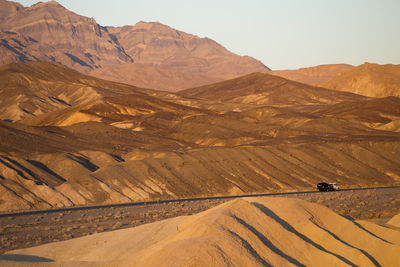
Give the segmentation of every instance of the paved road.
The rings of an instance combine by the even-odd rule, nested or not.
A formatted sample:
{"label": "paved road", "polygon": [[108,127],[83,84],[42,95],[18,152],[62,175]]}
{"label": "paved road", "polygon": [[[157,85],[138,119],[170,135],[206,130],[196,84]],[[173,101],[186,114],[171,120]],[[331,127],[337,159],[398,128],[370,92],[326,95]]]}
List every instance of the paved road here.
{"label": "paved road", "polygon": [[[52,213],[69,211],[86,210],[123,207],[136,206],[141,206],[157,204],[170,203],[176,203],[188,201],[197,201],[214,200],[231,199],[251,197],[274,196],[281,196],[303,194],[310,194],[319,193],[328,194],[331,192],[321,192],[316,190],[314,191],[305,191],[287,192],[273,193],[251,194],[228,196],[203,197],[197,198],[190,198],[167,200],[141,202],[121,203],[117,204],[98,205],[88,206],[79,206],[75,207],[61,208],[42,210],[36,210],[20,212],[10,213],[6,213],[0,214],[0,218],[12,216],[17,216],[30,215]],[[370,190],[389,189],[400,188],[400,186],[389,186],[385,187],[376,187],[356,188],[340,189],[340,191],[351,191]]]}

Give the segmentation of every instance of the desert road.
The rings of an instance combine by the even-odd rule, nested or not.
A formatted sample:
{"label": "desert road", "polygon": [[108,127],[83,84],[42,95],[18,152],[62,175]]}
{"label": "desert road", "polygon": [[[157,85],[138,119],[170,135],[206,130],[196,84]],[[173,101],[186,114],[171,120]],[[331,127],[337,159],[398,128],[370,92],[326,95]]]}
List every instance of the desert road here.
{"label": "desert road", "polygon": [[369,220],[378,223],[384,223],[400,212],[400,186],[352,188],[328,192],[320,192],[316,190],[308,191],[276,193],[254,194],[249,194],[230,196],[220,196],[182,199],[116,204],[63,208],[47,210],[39,210],[0,214],[0,230],[1,240],[0,253],[14,249],[29,247],[51,242],[66,240],[86,235],[125,228],[133,227],[152,222],[175,217],[194,214],[211,208],[236,198],[258,197],[263,196],[297,198],[324,205],[338,213],[349,218]]}
{"label": "desert road", "polygon": [[[49,213],[65,212],[70,211],[97,209],[118,208],[120,207],[137,206],[160,204],[177,203],[191,201],[219,200],[226,200],[240,198],[252,197],[275,196],[283,196],[305,194],[314,194],[323,193],[321,194],[331,193],[332,191],[325,192],[321,192],[317,190],[310,191],[281,192],[269,193],[247,194],[239,195],[219,196],[207,197],[185,198],[179,199],[138,202],[122,203],[102,205],[82,206],[69,207],[65,208],[60,208],[41,210],[36,210],[19,212],[5,213],[0,214],[0,218],[5,217],[14,216],[31,215]],[[370,190],[393,189],[400,189],[400,186],[387,186],[385,187],[375,187],[355,188],[351,188],[341,189],[338,191],[351,191]]]}

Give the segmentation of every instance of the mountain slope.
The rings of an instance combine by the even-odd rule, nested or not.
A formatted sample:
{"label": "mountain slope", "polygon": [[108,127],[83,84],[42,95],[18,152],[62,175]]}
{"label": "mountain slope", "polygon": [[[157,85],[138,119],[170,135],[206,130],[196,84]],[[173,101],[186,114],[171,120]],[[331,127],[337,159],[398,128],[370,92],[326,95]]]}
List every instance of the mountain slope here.
{"label": "mountain slope", "polygon": [[321,86],[335,90],[351,92],[366,96],[377,97],[396,96],[400,96],[400,65],[391,65],[393,64],[382,65],[369,63],[365,63],[351,70],[344,72],[328,81],[318,84]]}
{"label": "mountain slope", "polygon": [[321,262],[333,266],[351,265],[356,266],[389,266],[400,260],[400,231],[394,230],[363,221],[352,221],[323,206],[296,199],[274,198],[251,198],[234,200],[195,215],[178,217],[148,224],[133,228],[103,233],[30,248],[11,251],[1,257],[7,259],[8,254],[31,256],[42,260],[41,265],[66,265],[70,264],[86,266],[98,265],[167,266],[227,266],[321,266]]}
{"label": "mountain slope", "polygon": [[125,83],[145,88],[149,88],[166,91],[173,92],[179,91],[183,89],[191,88],[207,84],[211,84],[221,80],[219,78],[197,74],[192,74],[184,72],[178,72],[155,66],[138,63],[127,63],[125,64],[113,65],[107,66],[94,70],[90,74],[96,77],[102,78],[106,78],[109,80],[118,82],[122,81]]}
{"label": "mountain slope", "polygon": [[[1,4],[8,13],[0,16],[0,64],[31,61],[50,61],[57,62],[85,73],[93,73],[94,76],[143,87],[175,91],[218,81],[258,71],[265,71],[270,70],[256,59],[246,56],[239,56],[229,51],[214,41],[207,38],[202,38],[173,29],[160,23],[150,23],[140,22],[133,26],[115,27],[104,27],[98,24],[94,19],[78,15],[66,9],[55,1],[41,2],[27,8],[13,2],[2,0]],[[131,64],[134,60],[141,65]],[[143,74],[143,78],[137,76]],[[117,70],[120,74],[116,75]]]}
{"label": "mountain slope", "polygon": [[1,20],[8,16],[10,16],[16,13],[24,8],[21,4],[15,2],[11,2],[6,0],[0,0],[0,23],[1,21]]}
{"label": "mountain slope", "polygon": [[312,85],[316,85],[320,83],[325,82],[333,78],[341,73],[354,68],[352,65],[344,64],[328,64],[324,65],[320,65],[314,67],[302,68],[295,70],[276,70],[269,73],[275,75],[276,75],[287,79],[303,83]]}
{"label": "mountain slope", "polygon": [[267,71],[268,70],[261,62],[249,57],[241,57],[232,53],[214,41],[208,38],[202,38],[176,30],[157,22],[140,22],[133,26],[127,26],[116,28],[109,27],[108,29],[119,41],[136,62],[158,66],[169,70],[194,74],[201,74],[222,79],[226,79],[235,77],[254,72]]}
{"label": "mountain slope", "polygon": [[[125,53],[123,49],[109,34],[104,28],[97,24],[94,19],[81,16],[69,11],[54,1],[43,3],[39,3],[27,8],[20,10],[13,15],[7,17],[1,21],[0,28],[5,31],[16,32],[28,36],[41,43],[46,44],[45,47],[41,47],[41,52],[56,61],[86,72],[98,68],[104,64],[113,64],[127,62],[132,62],[132,59]],[[46,46],[50,46],[52,49],[46,50]]]}

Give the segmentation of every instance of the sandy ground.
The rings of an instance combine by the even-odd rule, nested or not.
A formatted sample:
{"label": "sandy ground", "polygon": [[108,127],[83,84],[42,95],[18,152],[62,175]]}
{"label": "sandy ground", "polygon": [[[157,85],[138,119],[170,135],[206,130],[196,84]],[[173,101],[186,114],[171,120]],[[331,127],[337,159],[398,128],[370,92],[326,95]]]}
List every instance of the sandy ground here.
{"label": "sandy ground", "polygon": [[[56,212],[34,215],[0,217],[0,243],[2,252],[14,249],[29,247],[56,241],[60,241],[107,231],[132,227],[169,218],[185,215],[191,215],[218,205],[229,200],[202,200],[200,201],[184,201],[173,203],[156,204],[139,206],[117,207],[60,212]],[[302,193],[285,197],[296,198],[327,206],[338,213],[356,219],[369,220],[376,223],[383,224],[400,212],[400,188],[390,188],[386,189],[374,189],[349,191]]]}
{"label": "sandy ground", "polygon": [[126,229],[102,233],[25,249],[11,251],[0,256],[4,266],[19,266],[35,262],[43,266],[200,266],[366,266],[396,266],[400,259],[400,231],[361,220],[350,220],[323,206],[294,198],[268,197],[252,197],[232,200],[210,209],[190,216],[181,216]]}

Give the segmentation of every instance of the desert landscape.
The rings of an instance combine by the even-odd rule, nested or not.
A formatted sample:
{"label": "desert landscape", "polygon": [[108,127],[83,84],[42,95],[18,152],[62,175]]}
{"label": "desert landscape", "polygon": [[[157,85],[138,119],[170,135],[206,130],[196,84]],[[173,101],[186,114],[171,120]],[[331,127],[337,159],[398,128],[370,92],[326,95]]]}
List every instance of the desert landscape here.
{"label": "desert landscape", "polygon": [[[0,266],[52,265],[71,266],[189,266],[395,266],[400,260],[400,65],[368,63],[359,65],[329,64],[289,70],[273,70],[256,58],[235,54],[214,40],[177,30],[160,22],[144,22],[123,26],[102,26],[95,19],[76,14],[55,1],[41,2],[26,7],[16,2],[0,0],[0,253]],[[321,182],[337,183],[341,190],[332,192],[318,192],[317,184]]]}

